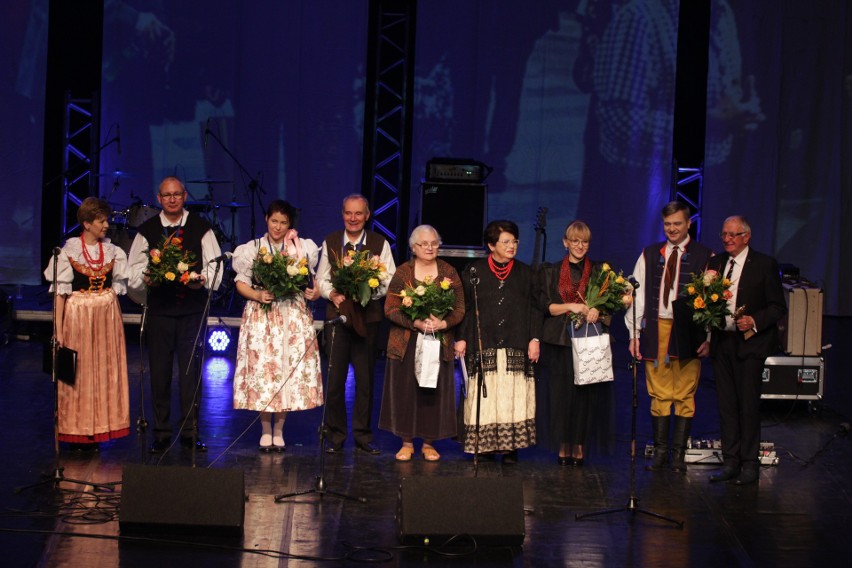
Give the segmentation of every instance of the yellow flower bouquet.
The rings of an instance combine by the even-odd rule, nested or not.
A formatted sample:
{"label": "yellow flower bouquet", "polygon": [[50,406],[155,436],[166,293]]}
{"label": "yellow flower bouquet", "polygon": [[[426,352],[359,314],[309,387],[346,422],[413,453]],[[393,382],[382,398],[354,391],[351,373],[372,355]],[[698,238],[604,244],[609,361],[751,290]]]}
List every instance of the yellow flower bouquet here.
{"label": "yellow flower bouquet", "polygon": [[331,283],[335,290],[363,307],[369,302],[373,293],[380,285],[388,280],[387,268],[381,261],[379,256],[371,254],[369,250],[364,249],[360,251],[351,250],[335,260],[335,268],[332,272]]}

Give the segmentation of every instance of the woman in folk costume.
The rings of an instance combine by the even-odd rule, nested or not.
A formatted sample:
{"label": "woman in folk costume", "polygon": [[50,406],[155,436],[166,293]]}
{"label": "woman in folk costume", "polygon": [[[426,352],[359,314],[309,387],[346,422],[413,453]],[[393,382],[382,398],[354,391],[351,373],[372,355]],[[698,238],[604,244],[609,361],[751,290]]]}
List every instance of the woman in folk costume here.
{"label": "woman in folk costume", "polygon": [[272,261],[275,255],[287,255],[312,275],[318,260],[319,249],[312,240],[299,238],[294,228],[297,210],[284,200],[271,201],[266,214],[267,234],[237,247],[232,260],[237,290],[247,300],[242,318],[234,379],[234,408],[259,411],[262,432],[259,444],[260,451],[284,451],[283,428],[287,412],[315,408],[323,403],[320,357],[312,315],[306,303],[320,297],[312,277],[307,278],[308,286],[302,291],[278,297],[263,286],[253,274],[256,262]]}
{"label": "woman in folk costume", "polygon": [[[540,349],[539,341],[542,316],[538,307],[533,269],[515,258],[518,249],[519,230],[516,223],[506,220],[490,222],[484,231],[484,240],[490,251],[489,257],[472,262],[462,273],[466,312],[455,346],[456,357],[465,358],[470,379],[463,410],[463,446],[466,453],[480,452],[488,456],[503,454],[503,463],[517,463],[517,450],[536,444],[536,406],[533,364],[538,362]],[[480,365],[485,377],[485,396],[479,396],[478,382]]]}
{"label": "woman in folk costume", "polygon": [[56,288],[51,284],[56,306],[55,337],[58,344],[78,352],[74,384],[58,383],[58,441],[71,443],[76,449],[96,449],[98,443],[125,436],[129,433],[129,403],[125,337],[118,295],[126,293],[127,275],[127,256],[123,250],[109,242],[106,236],[111,208],[107,202],[94,197],[84,199],[77,211],[78,221],[83,228],[82,236],[70,238],[59,254],[52,258],[43,275],[53,283],[55,261],[56,265]]}

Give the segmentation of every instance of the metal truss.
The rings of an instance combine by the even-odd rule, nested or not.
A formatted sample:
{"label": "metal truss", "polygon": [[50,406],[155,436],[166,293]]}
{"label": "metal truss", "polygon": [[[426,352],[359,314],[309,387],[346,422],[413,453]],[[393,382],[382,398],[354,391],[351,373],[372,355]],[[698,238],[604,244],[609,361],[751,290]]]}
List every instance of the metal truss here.
{"label": "metal truss", "polygon": [[63,238],[78,227],[76,212],[83,199],[90,196],[97,196],[98,182],[96,175],[98,171],[99,142],[98,107],[97,98],[81,99],[72,98],[69,90],[65,99],[64,130],[63,183],[61,209],[61,223]]}
{"label": "metal truss", "polygon": [[674,169],[675,178],[672,183],[671,199],[685,202],[690,206],[691,232],[693,237],[699,240],[701,239],[703,191],[703,164],[696,167],[680,167],[675,160]]}
{"label": "metal truss", "polygon": [[414,37],[416,9],[416,0],[371,0],[370,7],[369,42],[367,65],[367,80],[364,128],[363,174],[363,193],[369,198],[372,208],[372,229],[387,238],[399,261],[406,248],[410,198],[411,133],[413,102]]}

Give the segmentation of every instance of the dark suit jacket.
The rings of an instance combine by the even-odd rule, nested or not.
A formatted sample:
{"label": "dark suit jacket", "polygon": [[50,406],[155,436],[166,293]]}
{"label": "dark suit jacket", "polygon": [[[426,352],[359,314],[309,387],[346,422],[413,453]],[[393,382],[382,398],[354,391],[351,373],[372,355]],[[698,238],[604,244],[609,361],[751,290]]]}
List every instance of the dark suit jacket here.
{"label": "dark suit jacket", "polygon": [[[744,314],[754,318],[757,333],[746,341],[742,333],[738,333],[737,348],[737,356],[742,359],[751,357],[763,359],[777,352],[780,347],[777,324],[787,311],[778,265],[775,259],[750,248],[739,280],[737,294],[737,307],[745,305]],[[723,253],[711,258],[707,267],[724,275],[729,261],[729,254]],[[719,332],[714,330],[711,345],[711,353],[715,353]]]}

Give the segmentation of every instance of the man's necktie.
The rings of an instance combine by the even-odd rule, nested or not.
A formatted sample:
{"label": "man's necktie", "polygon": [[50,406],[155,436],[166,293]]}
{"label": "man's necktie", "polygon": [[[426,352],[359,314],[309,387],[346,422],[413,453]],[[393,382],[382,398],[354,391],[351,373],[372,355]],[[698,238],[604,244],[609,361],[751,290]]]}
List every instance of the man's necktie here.
{"label": "man's necktie", "polygon": [[734,269],[735,261],[733,258],[730,261],[729,268],[726,274],[725,278],[730,281],[732,278],[733,273]]}
{"label": "man's necktie", "polygon": [[679,257],[679,247],[674,247],[668,258],[665,269],[663,293],[663,298],[664,306],[668,308],[670,293],[674,285]]}

